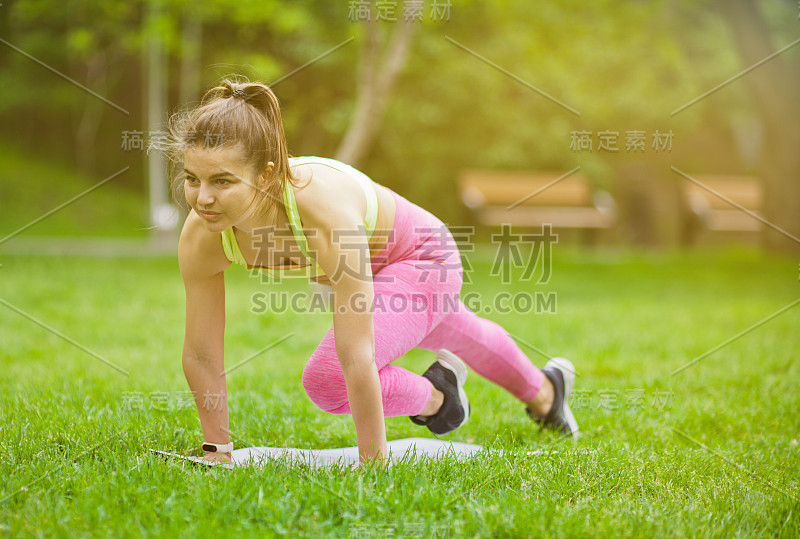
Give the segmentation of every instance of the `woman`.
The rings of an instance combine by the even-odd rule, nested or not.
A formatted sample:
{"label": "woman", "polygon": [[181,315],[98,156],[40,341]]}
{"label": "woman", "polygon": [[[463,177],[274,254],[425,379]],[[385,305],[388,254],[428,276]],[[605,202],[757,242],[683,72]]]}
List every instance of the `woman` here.
{"label": "woman", "polygon": [[[467,422],[471,410],[463,388],[467,370],[463,362],[525,403],[527,413],[542,425],[575,436],[579,430],[567,402],[575,377],[570,361],[556,357],[539,371],[498,324],[477,316],[457,299],[463,282],[459,252],[446,226],[432,214],[341,162],[315,157],[289,159],[277,98],[266,85],[226,80],[208,92],[197,108],[172,117],[173,163],[184,163],[177,183],[191,208],[180,237],[179,261],[186,292],[186,325],[182,364],[187,381],[195,396],[208,460],[229,461],[231,449],[226,398],[211,410],[203,401],[206,394],[227,395],[223,367],[224,295],[223,272],[233,263],[280,275],[303,276],[332,287],[333,326],[312,355],[303,372],[303,385],[312,401],[331,414],[353,414],[361,463],[387,457],[384,417],[405,415],[438,435],[450,432]],[[437,353],[437,359],[421,377],[391,363],[416,346]]]}

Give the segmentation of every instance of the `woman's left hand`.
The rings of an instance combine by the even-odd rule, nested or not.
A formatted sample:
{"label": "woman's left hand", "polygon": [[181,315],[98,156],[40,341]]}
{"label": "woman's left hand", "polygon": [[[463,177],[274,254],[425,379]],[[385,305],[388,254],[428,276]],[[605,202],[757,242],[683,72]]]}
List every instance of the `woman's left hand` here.
{"label": "woman's left hand", "polygon": [[224,463],[231,463],[233,462],[231,453],[227,452],[226,453],[210,452],[206,452],[204,457],[202,457],[202,460],[213,462]]}

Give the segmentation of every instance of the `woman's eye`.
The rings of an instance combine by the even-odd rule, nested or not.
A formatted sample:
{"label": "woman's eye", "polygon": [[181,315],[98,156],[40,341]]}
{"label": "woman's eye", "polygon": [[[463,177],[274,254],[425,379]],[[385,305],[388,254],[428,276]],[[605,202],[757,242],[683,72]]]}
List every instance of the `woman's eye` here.
{"label": "woman's eye", "polygon": [[222,179],[218,180],[219,184],[224,186],[229,184],[232,183],[230,180],[226,179]]}
{"label": "woman's eye", "polygon": [[198,181],[196,178],[192,177],[186,177],[185,180],[189,183],[197,183]]}

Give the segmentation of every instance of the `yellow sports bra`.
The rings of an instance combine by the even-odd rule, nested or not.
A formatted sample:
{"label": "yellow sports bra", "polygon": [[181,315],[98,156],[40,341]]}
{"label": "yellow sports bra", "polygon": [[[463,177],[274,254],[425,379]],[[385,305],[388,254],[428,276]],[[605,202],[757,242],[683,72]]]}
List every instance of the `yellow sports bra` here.
{"label": "yellow sports bra", "polygon": [[[249,270],[260,270],[270,276],[288,278],[305,278],[325,276],[324,272],[317,262],[308,254],[308,247],[307,240],[302,230],[302,225],[297,208],[293,190],[288,184],[283,190],[283,196],[288,218],[296,242],[302,254],[311,263],[307,265],[281,266],[277,267],[257,266],[252,267],[247,265],[235,237],[233,227],[227,229],[221,233],[222,246],[228,260],[245,267]],[[366,195],[367,207],[365,221],[367,240],[371,238],[376,226],[378,210],[378,199],[372,180],[360,171],[344,163],[333,159],[311,156],[289,158],[290,167],[311,163],[325,165],[356,179]]]}

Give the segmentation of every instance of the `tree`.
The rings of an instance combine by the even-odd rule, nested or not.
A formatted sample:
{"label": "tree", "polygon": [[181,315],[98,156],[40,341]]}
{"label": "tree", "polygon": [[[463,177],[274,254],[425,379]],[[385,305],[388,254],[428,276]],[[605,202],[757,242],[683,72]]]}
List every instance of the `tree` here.
{"label": "tree", "polygon": [[[765,182],[765,218],[775,225],[795,236],[800,237],[800,99],[800,63],[797,49],[772,59],[745,76],[744,80],[751,92],[753,104],[759,113],[764,126],[765,142],[759,169]],[[751,66],[777,51],[781,47],[775,44],[771,36],[772,32],[763,12],[753,0],[721,0],[718,6],[736,37],[735,42],[744,64]],[[771,228],[765,228],[764,239],[768,247],[783,250],[800,248],[797,242]],[[787,2],[784,11],[789,12],[788,5],[794,5]]]}
{"label": "tree", "polygon": [[335,155],[336,159],[357,167],[370,148],[379,125],[397,76],[405,63],[414,30],[419,25],[412,19],[396,23],[389,43],[382,55],[377,20],[371,15],[365,23],[366,35],[362,43],[360,59],[361,63],[358,78],[357,98],[351,122]]}

